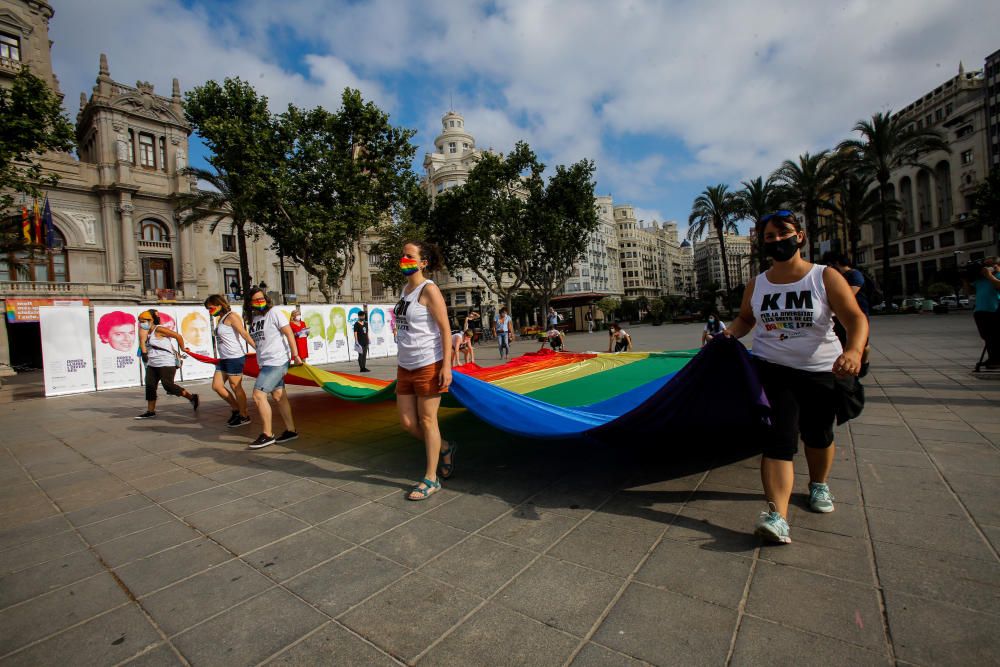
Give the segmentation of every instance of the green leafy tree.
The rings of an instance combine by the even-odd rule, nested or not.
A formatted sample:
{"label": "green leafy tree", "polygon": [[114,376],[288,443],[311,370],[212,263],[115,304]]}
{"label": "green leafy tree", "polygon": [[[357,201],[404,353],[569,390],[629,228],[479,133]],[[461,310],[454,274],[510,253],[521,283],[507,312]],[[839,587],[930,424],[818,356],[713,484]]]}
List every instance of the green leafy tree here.
{"label": "green leafy tree", "polygon": [[217,192],[200,191],[178,197],[178,208],[182,213],[181,224],[188,224],[208,218],[214,218],[213,231],[222,217],[228,216],[238,244],[241,280],[244,296],[249,294],[250,278],[246,239],[252,221],[261,221],[264,210],[262,203],[269,194],[271,176],[279,166],[275,129],[265,96],[259,95],[251,85],[238,78],[226,78],[222,84],[212,80],[187,92],[185,96],[185,116],[211,152],[207,161],[214,170],[188,169],[187,173],[209,183]]}
{"label": "green leafy tree", "polygon": [[649,299],[649,311],[652,317],[653,323],[657,325],[661,323],[664,314],[666,310],[667,306],[663,299],[658,298]]}
{"label": "green leafy tree", "polygon": [[[0,86],[0,116],[3,128],[0,132],[0,212],[8,211],[15,203],[17,193],[32,198],[42,197],[42,187],[55,185],[58,180],[55,173],[44,173],[40,158],[48,151],[70,151],[74,146],[74,129],[63,114],[60,99],[43,80],[31,73],[28,67],[23,67],[13,79],[9,88]],[[24,245],[20,224],[9,228],[5,225],[0,243],[5,251],[18,249]]]}
{"label": "green leafy tree", "polygon": [[897,200],[882,202],[877,188],[873,188],[874,178],[860,170],[855,170],[848,167],[838,177],[833,191],[835,196],[830,200],[829,207],[842,224],[844,237],[847,240],[852,260],[857,257],[857,246],[863,226],[877,223],[880,219],[882,206],[888,207],[890,219],[897,220],[901,208]]}
{"label": "green leafy tree", "polygon": [[598,310],[600,310],[604,316],[605,323],[610,323],[614,321],[615,313],[618,312],[622,305],[620,301],[613,297],[604,297],[595,304]]}
{"label": "green leafy tree", "polygon": [[274,121],[280,157],[262,202],[261,226],[275,241],[284,255],[295,260],[316,279],[318,288],[329,303],[352,267],[365,235],[397,214],[401,202],[412,190],[414,177],[409,169],[416,148],[409,141],[416,132],[391,125],[387,114],[372,102],[364,101],[359,90],[344,89],[340,108],[334,113],[320,107],[308,110],[291,106]]}
{"label": "green leafy tree", "polygon": [[706,188],[694,201],[689,219],[688,239],[701,239],[711,228],[715,231],[720,250],[725,282],[725,292],[731,291],[731,282],[725,238],[725,234],[737,232],[736,222],[740,216],[740,202],[735,192],[730,192],[726,184],[718,184]]}
{"label": "green leafy tree", "polygon": [[994,240],[997,248],[997,252],[1000,253],[1000,169],[993,169],[986,178],[978,187],[974,196],[974,207],[975,211],[972,217],[973,221],[971,226],[992,228]]}
{"label": "green leafy tree", "polygon": [[[838,145],[838,151],[852,155],[858,170],[873,176],[877,182],[880,200],[884,204],[893,199],[890,181],[893,170],[906,165],[920,165],[920,157],[936,150],[949,151],[948,144],[935,129],[916,129],[907,122],[887,111],[874,114],[870,120],[859,120],[852,130],[860,135],[857,139],[845,140]],[[895,291],[890,270],[890,231],[891,213],[889,205],[883,205],[879,212],[882,241],[882,289],[890,309]]]}
{"label": "green leafy tree", "polygon": [[751,237],[752,250],[751,255],[751,273],[757,273],[757,267],[764,267],[767,261],[763,254],[763,250],[759,238],[762,232],[761,218],[779,209],[782,203],[782,192],[773,176],[765,180],[762,176],[740,183],[744,187],[736,193],[739,206],[739,213],[740,217],[751,220],[754,224],[755,232]]}
{"label": "green leafy tree", "polygon": [[799,156],[798,161],[786,160],[771,176],[781,187],[782,198],[790,206],[802,212],[805,223],[810,260],[816,260],[818,241],[817,237],[819,213],[820,209],[828,209],[836,172],[828,151],[822,151],[817,154],[805,153]]}

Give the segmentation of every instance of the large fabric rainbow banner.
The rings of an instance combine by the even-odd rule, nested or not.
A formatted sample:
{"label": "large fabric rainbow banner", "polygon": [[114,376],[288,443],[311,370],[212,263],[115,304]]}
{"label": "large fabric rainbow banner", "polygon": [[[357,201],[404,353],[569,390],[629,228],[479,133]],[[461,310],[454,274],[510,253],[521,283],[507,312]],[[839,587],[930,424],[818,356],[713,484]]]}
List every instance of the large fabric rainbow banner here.
{"label": "large fabric rainbow banner", "polygon": [[[494,427],[515,435],[543,439],[641,437],[658,437],[682,429],[754,429],[766,422],[768,405],[745,348],[736,340],[718,338],[700,350],[617,353],[584,353],[543,351],[525,354],[502,365],[484,368],[472,363],[455,367],[451,388],[442,401],[445,407],[463,407]],[[358,402],[375,402],[395,399],[395,382],[345,373],[326,371],[307,364],[290,368],[284,380],[289,384],[319,387],[337,399]],[[255,356],[249,355],[244,373],[254,377],[258,372]],[[194,354],[199,361],[214,362],[212,358]]]}

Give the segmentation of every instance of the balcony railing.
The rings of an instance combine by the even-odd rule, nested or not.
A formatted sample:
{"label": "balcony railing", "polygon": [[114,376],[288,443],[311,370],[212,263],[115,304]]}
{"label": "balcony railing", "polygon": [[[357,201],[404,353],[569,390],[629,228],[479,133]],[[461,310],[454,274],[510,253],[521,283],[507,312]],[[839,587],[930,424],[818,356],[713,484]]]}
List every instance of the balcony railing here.
{"label": "balcony railing", "polygon": [[138,247],[142,249],[171,250],[173,244],[169,241],[155,241],[142,239],[138,239]]}
{"label": "balcony railing", "polygon": [[139,296],[139,289],[133,284],[106,283],[43,282],[21,281],[0,281],[0,297],[13,297],[17,296],[36,297],[81,296],[108,296],[126,298]]}
{"label": "balcony railing", "polygon": [[0,57],[0,72],[4,72],[17,75],[16,74],[20,72],[22,68],[22,64],[20,60],[17,60],[6,57]]}

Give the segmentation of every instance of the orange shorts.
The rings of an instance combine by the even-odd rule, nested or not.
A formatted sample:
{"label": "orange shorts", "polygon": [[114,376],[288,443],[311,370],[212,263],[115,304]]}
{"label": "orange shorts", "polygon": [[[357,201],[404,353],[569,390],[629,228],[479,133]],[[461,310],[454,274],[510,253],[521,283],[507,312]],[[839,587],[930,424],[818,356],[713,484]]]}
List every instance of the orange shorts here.
{"label": "orange shorts", "polygon": [[439,382],[439,375],[443,365],[443,359],[432,364],[413,370],[408,370],[401,367],[397,367],[397,376],[396,395],[434,396],[442,393]]}

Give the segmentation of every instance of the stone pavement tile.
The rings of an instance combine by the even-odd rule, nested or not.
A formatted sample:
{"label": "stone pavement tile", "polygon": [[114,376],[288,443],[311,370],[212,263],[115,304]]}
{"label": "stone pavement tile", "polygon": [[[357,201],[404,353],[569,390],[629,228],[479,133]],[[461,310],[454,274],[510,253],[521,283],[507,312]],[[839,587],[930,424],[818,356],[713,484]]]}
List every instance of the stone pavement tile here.
{"label": "stone pavement tile", "polygon": [[792,531],[794,549],[784,548],[784,545],[762,544],[760,558],[779,564],[788,565],[813,572],[852,580],[865,585],[873,585],[873,571],[866,539],[848,536],[796,526]]}
{"label": "stone pavement tile", "polygon": [[994,526],[981,526],[981,529],[987,537],[987,538],[996,550],[1000,551],[1000,527]]}
{"label": "stone pavement tile", "polygon": [[881,437],[885,436],[892,437],[898,436],[901,431],[898,425],[877,425],[865,423],[860,423],[852,421],[850,424],[850,430],[853,435],[860,435]]}
{"label": "stone pavement tile", "polygon": [[[409,501],[407,495],[414,485],[413,481],[408,480],[399,482],[397,489],[375,500],[380,504],[405,512],[411,515],[423,514],[457,499],[461,494],[457,493],[446,488],[427,499],[420,501]],[[346,491],[347,487],[339,489]]]}
{"label": "stone pavement tile", "polygon": [[10,530],[46,518],[61,514],[60,510],[53,506],[50,500],[39,494],[32,503],[19,504],[12,510],[8,512],[0,511],[0,531]]}
{"label": "stone pavement tile", "polygon": [[54,535],[0,551],[0,576],[24,569],[40,563],[46,562],[85,549],[87,544],[74,532],[62,532]]}
{"label": "stone pavement tile", "polygon": [[593,642],[588,642],[571,663],[571,667],[643,667],[646,663],[614,651]]}
{"label": "stone pavement tile", "polygon": [[362,543],[401,524],[411,518],[410,514],[375,503],[369,503],[317,525],[320,528],[344,539],[357,543]]}
{"label": "stone pavement tile", "polygon": [[594,636],[595,641],[623,653],[656,664],[724,664],[737,616],[735,611],[668,591],[632,583],[616,604]]}
{"label": "stone pavement tile", "polygon": [[88,551],[80,551],[9,575],[0,579],[0,608],[4,608],[42,594],[75,581],[94,575],[104,569],[98,560]]}
{"label": "stone pavement tile", "polygon": [[167,512],[154,504],[131,512],[82,526],[77,529],[82,536],[91,544],[98,544],[176,520]]}
{"label": "stone pavement tile", "polygon": [[263,547],[244,556],[245,561],[276,581],[283,581],[307,569],[332,558],[352,547],[352,544],[317,528],[312,528]]}
{"label": "stone pavement tile", "polygon": [[[117,466],[123,466],[119,469],[108,466],[108,471],[124,481],[129,482],[146,477],[175,471],[179,469],[178,466],[155,455],[146,454],[142,459],[134,459],[115,464]],[[133,464],[134,461],[141,461],[142,465],[136,464],[129,467],[123,467],[127,464]],[[156,459],[151,462],[147,462],[143,459]]]}
{"label": "stone pavement tile", "polygon": [[158,503],[163,503],[180,498],[216,487],[221,483],[204,477],[198,476],[153,490],[147,491],[145,495],[151,498]]}
{"label": "stone pavement tile", "polygon": [[174,635],[273,586],[271,581],[239,560],[232,560],[155,593],[142,599],[142,605],[167,635]]}
{"label": "stone pavement tile", "polygon": [[535,557],[534,553],[474,535],[454,547],[439,557],[422,566],[421,571],[482,597],[488,597],[506,583]]}
{"label": "stone pavement tile", "polygon": [[964,452],[953,446],[943,447],[929,446],[927,448],[932,458],[946,476],[971,473],[1000,477],[1000,451],[995,449],[975,451],[965,447]]}
{"label": "stone pavement tile", "polygon": [[471,532],[476,530],[510,510],[511,506],[507,503],[489,496],[469,494],[463,494],[456,499],[431,511],[427,517],[450,526],[466,531]]}
{"label": "stone pavement tile", "polygon": [[218,666],[230,665],[237,666],[256,664],[324,623],[327,618],[286,591],[276,588],[262,594],[207,621],[175,637],[174,644],[191,663]]}
{"label": "stone pavement tile", "polygon": [[114,477],[98,466],[90,466],[85,469],[74,472],[36,480],[37,486],[54,498],[69,496],[79,492],[84,487],[111,481],[117,481]]}
{"label": "stone pavement tile", "polygon": [[[400,493],[404,493],[403,489],[400,485],[394,484],[388,484],[374,478],[370,475],[364,474],[362,479],[352,481],[338,487],[339,490],[354,494],[370,500],[377,500],[391,494]],[[424,505],[432,499],[418,503],[411,503],[415,505]]]}
{"label": "stone pavement tile", "polygon": [[549,551],[549,555],[620,576],[628,576],[656,541],[656,537],[646,533],[640,533],[588,520],[578,526]]}
{"label": "stone pavement tile", "polygon": [[286,582],[285,586],[332,616],[336,616],[405,575],[409,570],[363,548],[356,548],[337,557]]}
{"label": "stone pavement tile", "polygon": [[174,548],[151,555],[115,569],[116,573],[135,596],[142,596],[231,558],[229,553],[207,539],[201,539],[184,543]]}
{"label": "stone pavement tile", "polygon": [[746,609],[751,614],[790,625],[801,629],[877,650],[885,643],[877,591],[871,586],[864,586],[783,566],[760,562],[754,574]]}
{"label": "stone pavement tile", "polygon": [[875,541],[874,546],[880,582],[885,589],[919,596],[986,613],[997,613],[1000,609],[1000,564],[965,558],[951,554],[884,543]]}
{"label": "stone pavement tile", "polygon": [[922,515],[875,508],[867,508],[872,540],[954,553],[981,560],[994,561],[994,556],[968,521],[964,519]]}
{"label": "stone pavement tile", "polygon": [[737,638],[731,663],[734,666],[781,665],[795,665],[799,667],[824,667],[828,665],[877,666],[891,665],[887,654],[876,649],[868,650],[823,636],[804,632],[748,615],[743,618]]}
{"label": "stone pavement tile", "polygon": [[620,492],[594,512],[587,520],[656,536],[660,536],[683,506],[681,501],[664,500],[664,497],[677,497],[676,494],[626,490]]}
{"label": "stone pavement tile", "polygon": [[522,506],[484,529],[482,534],[515,546],[526,548],[535,551],[544,551],[567,532],[576,523],[575,519],[554,513],[537,511],[534,506]]}
{"label": "stone pavement tile", "polygon": [[857,462],[863,469],[869,464],[880,466],[887,466],[931,468],[932,464],[928,456],[922,451],[881,450],[868,448],[868,449],[857,449]]}
{"label": "stone pavement tile", "polygon": [[807,508],[807,504],[801,498],[789,506],[789,522],[792,532],[792,539],[795,540],[795,528],[807,528],[812,530],[839,534],[859,538],[865,537],[865,516],[864,509],[861,505],[839,504],[833,513],[816,513]]}
{"label": "stone pavement tile", "polygon": [[160,641],[160,636],[134,604],[128,604],[57,635],[5,659],[5,665],[23,666],[52,665],[113,665],[129,658]]}
{"label": "stone pavement tile", "polygon": [[71,528],[64,515],[57,515],[23,524],[16,527],[0,530],[0,550],[10,548],[67,531]]}
{"label": "stone pavement tile", "polygon": [[946,473],[945,478],[954,491],[962,498],[967,494],[982,495],[994,495],[1000,486],[1000,484],[995,476],[987,475],[980,475],[971,473],[951,474]]}
{"label": "stone pavement tile", "polygon": [[389,653],[410,662],[433,642],[479,604],[479,598],[414,572],[343,615],[339,620],[345,625]]}
{"label": "stone pavement tile", "polygon": [[112,518],[151,506],[152,502],[147,498],[139,494],[132,494],[86,509],[68,513],[64,517],[75,526],[82,526]]}
{"label": "stone pavement tile", "polygon": [[243,498],[239,500],[191,514],[183,518],[186,522],[206,533],[211,533],[272,511],[272,508],[251,498]]}
{"label": "stone pavement tile", "polygon": [[84,471],[96,467],[93,463],[79,456],[75,456],[62,460],[47,461],[26,467],[34,480],[43,480],[50,477],[60,476],[65,474]]}
{"label": "stone pavement tile", "polygon": [[740,489],[706,483],[700,485],[696,491],[687,499],[686,507],[722,514],[743,515],[750,513],[759,506],[762,493],[758,491],[747,489]]}
{"label": "stone pavement tile", "polygon": [[418,517],[371,541],[367,546],[374,551],[411,567],[418,567],[468,535],[465,532],[423,517]]}
{"label": "stone pavement tile", "polygon": [[985,438],[970,427],[964,425],[963,429],[919,428],[913,428],[914,433],[921,442],[926,443],[930,442],[961,443],[988,444],[988,442]]}
{"label": "stone pavement tile", "polygon": [[100,544],[94,547],[108,565],[112,567],[117,567],[134,560],[174,546],[199,537],[199,533],[185,524],[175,520],[142,531]]}
{"label": "stone pavement tile", "polygon": [[906,451],[920,451],[920,445],[909,435],[900,435],[897,429],[897,435],[886,436],[856,435],[853,436],[853,442],[856,450],[872,448],[871,449],[893,450]]}
{"label": "stone pavement tile", "polygon": [[586,569],[568,562],[544,557],[534,563],[496,596],[495,601],[501,603],[550,626],[581,637],[589,632],[624,583],[623,579]]}
{"label": "stone pavement tile", "polygon": [[0,656],[48,635],[80,622],[118,605],[128,602],[128,598],[112,577],[105,572],[4,610],[0,615]]}
{"label": "stone pavement tile", "polygon": [[736,464],[711,469],[704,482],[726,487],[732,487],[762,493],[762,488],[759,467]]}
{"label": "stone pavement tile", "polygon": [[264,503],[276,509],[281,509],[328,491],[330,488],[307,479],[299,479],[290,483],[279,486],[254,495],[254,499]]}
{"label": "stone pavement tile", "polygon": [[997,497],[975,494],[961,494],[960,499],[974,519],[980,526],[987,525],[1000,526],[1000,503],[997,502]]}
{"label": "stone pavement tile", "polygon": [[702,549],[668,539],[658,545],[636,575],[636,580],[656,586],[668,588],[677,592],[735,609],[741,600],[752,563],[750,559],[707,549]]}
{"label": "stone pavement tile", "polygon": [[321,491],[321,495],[315,495],[303,501],[282,507],[283,511],[311,525],[315,525],[326,521],[369,502],[355,495],[336,490],[332,490],[322,485],[317,485]]}
{"label": "stone pavement tile", "polygon": [[423,665],[466,667],[473,665],[516,665],[520,667],[544,667],[561,664],[571,655],[578,643],[577,639],[498,604],[488,603],[432,649],[416,664]]}
{"label": "stone pavement tile", "polygon": [[178,468],[178,469],[158,474],[131,480],[130,481],[131,486],[140,491],[147,494],[151,494],[155,491],[185,481],[200,479],[199,476],[185,469]]}
{"label": "stone pavement tile", "polygon": [[277,667],[303,667],[315,665],[363,665],[367,667],[396,667],[399,663],[367,642],[335,622],[329,622],[318,630],[265,664]]}
{"label": "stone pavement tile", "polygon": [[168,501],[162,502],[162,506],[171,512],[179,516],[187,516],[197,512],[242,499],[241,494],[225,486],[214,486],[214,487]]}
{"label": "stone pavement tile", "polygon": [[891,591],[885,591],[886,611],[896,657],[900,660],[912,663],[938,665],[1000,665],[1000,644],[997,640],[997,616],[981,614],[942,603]]}
{"label": "stone pavement tile", "polygon": [[170,667],[183,665],[181,660],[170,646],[166,643],[162,643],[131,660],[125,663],[129,667]]}
{"label": "stone pavement tile", "polygon": [[91,488],[87,488],[79,493],[63,498],[58,499],[57,504],[62,512],[71,512],[87,508],[131,494],[135,490],[125,484],[115,481],[107,483]]}
{"label": "stone pavement tile", "polygon": [[[912,485],[896,482],[879,483],[872,480],[863,482],[865,502],[868,507],[931,515],[964,518],[965,514],[954,496],[943,482],[938,481],[933,484],[919,485]],[[900,468],[902,470],[918,470],[914,468],[908,469]]]}
{"label": "stone pavement tile", "polygon": [[[715,513],[693,508],[686,508],[677,515],[665,534],[666,538],[686,543],[693,546],[751,556],[759,544],[759,539],[753,535],[753,523],[760,511],[753,511],[745,516]],[[759,509],[765,508],[762,498]]]}
{"label": "stone pavement tile", "polygon": [[213,539],[237,554],[242,554],[283,538],[308,527],[307,524],[279,511],[272,511],[236,525],[218,531],[210,535]]}
{"label": "stone pavement tile", "polygon": [[[835,478],[831,476],[828,480],[830,491],[834,495],[837,506],[842,504],[861,505],[861,499],[856,479]],[[796,474],[795,478],[791,503],[803,508],[808,508],[809,494],[809,474]]]}
{"label": "stone pavement tile", "polygon": [[224,469],[217,471],[208,473],[204,476],[220,483],[227,484],[247,480],[266,472],[266,469],[255,465],[247,465],[235,459],[232,465]]}

